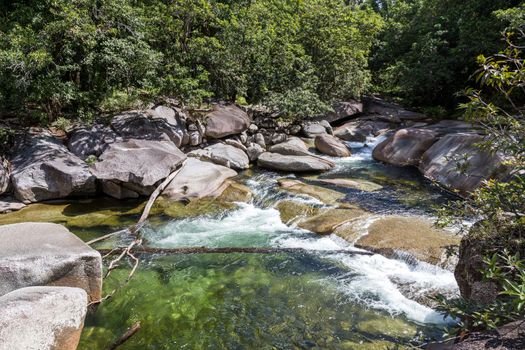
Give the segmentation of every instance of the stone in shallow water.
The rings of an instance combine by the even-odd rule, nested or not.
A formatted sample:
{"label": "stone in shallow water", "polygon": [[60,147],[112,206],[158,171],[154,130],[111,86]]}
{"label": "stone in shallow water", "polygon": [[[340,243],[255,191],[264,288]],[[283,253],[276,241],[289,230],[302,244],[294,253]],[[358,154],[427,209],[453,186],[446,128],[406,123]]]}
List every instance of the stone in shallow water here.
{"label": "stone in shallow water", "polygon": [[356,246],[365,249],[370,250],[388,256],[393,256],[398,251],[406,252],[419,260],[451,269],[454,265],[453,259],[447,258],[447,249],[458,245],[460,241],[458,237],[439,229],[433,227],[433,223],[427,219],[414,217],[389,216],[380,219],[372,223],[368,229],[368,234],[363,236],[356,242]]}
{"label": "stone in shallow water", "polygon": [[8,293],[19,288],[38,285],[49,286],[65,286],[83,288],[87,293],[91,301],[100,299],[102,284],[102,261],[100,253],[91,248],[64,227],[56,224],[32,222],[0,226],[0,272],[0,295]]}
{"label": "stone in shallow water", "polygon": [[339,227],[344,224],[363,216],[367,215],[367,213],[360,209],[333,208],[331,209],[324,210],[319,214],[297,223],[299,227],[319,234],[331,234]]}
{"label": "stone in shallow water", "polygon": [[343,193],[333,190],[314,185],[310,185],[298,180],[292,179],[281,179],[278,181],[281,189],[290,192],[297,194],[304,194],[317,199],[325,204],[334,204],[346,196]]}
{"label": "stone in shallow water", "polygon": [[331,169],[335,166],[334,163],[319,157],[309,156],[284,155],[275,153],[265,152],[259,156],[257,165],[263,168],[273,170],[295,172],[308,172],[327,171]]}
{"label": "stone in shallow water", "polygon": [[316,136],[315,141],[315,145],[318,151],[319,151],[330,156],[337,157],[350,157],[351,153],[347,146],[341,141],[335,137],[327,134],[323,135]]}
{"label": "stone in shallow water", "polygon": [[12,292],[0,297],[0,349],[11,350],[19,349],[32,350],[50,349],[65,350],[76,350],[79,341],[87,308],[87,295],[83,289],[66,287],[27,287]]}
{"label": "stone in shallow water", "polygon": [[318,181],[325,184],[333,185],[339,187],[343,187],[355,189],[367,192],[373,192],[379,190],[384,187],[373,182],[361,179],[319,179]]}

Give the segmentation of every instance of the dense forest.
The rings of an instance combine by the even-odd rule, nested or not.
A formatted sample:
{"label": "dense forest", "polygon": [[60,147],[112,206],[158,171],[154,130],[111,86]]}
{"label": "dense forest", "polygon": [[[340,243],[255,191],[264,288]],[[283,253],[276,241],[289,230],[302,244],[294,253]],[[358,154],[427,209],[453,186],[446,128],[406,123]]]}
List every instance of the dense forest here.
{"label": "dense forest", "polygon": [[509,25],[511,13],[503,11],[518,5],[520,0],[478,0],[465,3],[447,0],[262,0],[258,1],[184,0],[171,1],[153,0],[39,0],[1,2],[0,14],[0,109],[6,114],[29,116],[43,122],[52,121],[61,116],[72,118],[89,118],[100,113],[133,107],[163,96],[174,96],[188,105],[198,105],[204,100],[212,98],[247,104],[263,104],[293,118],[312,116],[327,110],[334,101],[356,98],[375,91],[439,116],[455,109],[458,99],[457,93],[474,82],[469,79],[476,69],[476,56],[496,53],[505,46],[500,33]]}

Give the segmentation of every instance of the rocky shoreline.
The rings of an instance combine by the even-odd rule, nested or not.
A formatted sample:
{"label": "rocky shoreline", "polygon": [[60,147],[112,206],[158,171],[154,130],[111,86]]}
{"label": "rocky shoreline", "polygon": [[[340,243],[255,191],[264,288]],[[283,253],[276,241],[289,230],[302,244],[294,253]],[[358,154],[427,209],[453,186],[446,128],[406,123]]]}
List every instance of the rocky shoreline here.
{"label": "rocky shoreline", "polygon": [[[475,146],[483,140],[483,133],[476,126],[453,120],[434,122],[425,116],[371,97],[363,102],[344,102],[334,105],[335,113],[306,122],[290,122],[281,120],[267,111],[217,103],[207,110],[190,113],[175,105],[159,105],[147,110],[125,112],[113,117],[108,125],[98,124],[73,130],[65,137],[59,138],[48,130],[32,128],[16,140],[16,144],[0,168],[0,211],[5,212],[18,210],[29,204],[56,199],[93,197],[103,195],[121,199],[149,196],[166,177],[178,169],[177,174],[163,192],[162,199],[169,203],[221,196],[228,189],[239,185],[232,180],[238,173],[253,166],[274,171],[310,173],[328,171],[336,165],[327,157],[347,157],[351,155],[350,142],[365,142],[371,137],[383,136],[384,140],[373,149],[373,159],[393,165],[416,167],[422,175],[446,189],[465,197],[485,180],[505,177],[508,173],[501,156],[490,154]],[[37,337],[60,349],[75,349],[89,302],[100,300],[102,279],[102,260],[100,255],[62,226],[44,223],[22,223],[0,226],[0,238],[9,243],[0,248],[0,271],[8,271],[0,276],[0,341],[15,344],[27,334],[8,331],[14,327],[26,330],[32,323],[12,324],[22,313],[39,325]],[[362,248],[389,256],[399,249],[429,263],[451,268],[451,263],[442,257],[442,247],[450,241],[431,228],[431,224],[392,216],[375,222],[368,237],[359,237],[349,223],[368,214],[360,209],[337,204],[333,209],[324,210],[302,207],[296,210],[311,213],[299,222],[298,226],[320,234],[333,232]],[[330,204],[338,202],[332,193],[317,191],[300,181],[285,179],[279,183],[283,190],[318,194]],[[332,181],[331,185],[373,189],[374,184]],[[60,316],[69,315],[66,323],[54,314],[56,300],[68,301]],[[427,250],[422,252],[416,244],[418,228],[424,227],[426,236],[418,238],[427,241]],[[283,222],[296,220],[292,207],[279,208]],[[398,232],[385,240],[381,234],[385,225]],[[39,310],[35,315],[28,315],[28,308]],[[400,238],[408,228],[410,238]],[[11,328],[2,328],[7,323]]]}

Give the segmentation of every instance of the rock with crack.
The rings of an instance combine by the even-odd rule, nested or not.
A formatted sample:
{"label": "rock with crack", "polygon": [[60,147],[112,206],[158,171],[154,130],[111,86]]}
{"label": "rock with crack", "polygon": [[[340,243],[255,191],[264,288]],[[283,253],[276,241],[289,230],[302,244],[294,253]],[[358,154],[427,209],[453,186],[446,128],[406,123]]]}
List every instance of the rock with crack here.
{"label": "rock with crack", "polygon": [[195,150],[189,153],[188,156],[197,158],[201,160],[208,161],[237,170],[243,170],[249,168],[249,159],[247,154],[243,150],[228,144],[217,143],[203,149]]}
{"label": "rock with crack", "polygon": [[206,137],[212,139],[217,139],[232,135],[239,134],[247,130],[251,123],[251,121],[247,113],[238,107],[232,104],[227,105],[217,104],[213,106],[213,110],[205,116],[206,120]]}
{"label": "rock with crack", "polygon": [[74,130],[69,134],[67,144],[68,149],[75,155],[84,160],[91,156],[99,157],[110,144],[122,140],[111,128],[98,124],[88,128],[79,128]]}
{"label": "rock with crack", "polygon": [[351,153],[347,146],[341,141],[335,137],[327,134],[323,135],[316,136],[315,141],[315,145],[318,151],[327,155],[335,157],[347,157],[351,155]]}
{"label": "rock with crack", "polygon": [[20,288],[37,285],[46,286],[65,286],[83,288],[87,293],[90,301],[100,300],[102,283],[102,261],[100,253],[88,246],[81,240],[63,226],[59,224],[30,222],[0,226],[0,271],[0,296]]}
{"label": "rock with crack", "polygon": [[265,152],[259,156],[257,164],[262,168],[273,170],[292,172],[312,172],[327,171],[333,168],[335,164],[320,157],[305,155],[301,156],[291,155],[285,155],[269,152]]}
{"label": "rock with crack", "polygon": [[82,330],[87,310],[87,299],[85,291],[79,288],[61,287],[27,287],[9,293],[0,297],[0,349],[47,349],[76,350]]}
{"label": "rock with crack", "polygon": [[189,157],[185,162],[178,173],[173,179],[163,192],[163,197],[176,201],[190,199],[198,199],[208,197],[214,197],[220,195],[229,185],[226,180],[237,175],[235,171],[227,167]]}
{"label": "rock with crack", "polygon": [[187,158],[172,142],[168,141],[134,140],[136,139],[114,143],[110,145],[106,151],[102,154],[99,160],[93,167],[93,172],[99,180],[103,181],[103,189],[106,194],[118,198],[124,198],[135,197],[139,195],[150,195],[154,190],[156,185],[178,167]]}
{"label": "rock with crack", "polygon": [[43,134],[29,135],[15,145],[12,153],[11,162],[13,168],[11,176],[15,197],[26,204],[45,200],[63,198],[73,196],[88,196],[96,193],[95,178],[86,163],[72,153],[58,140],[51,136]]}
{"label": "rock with crack", "polygon": [[505,166],[503,157],[499,154],[494,154],[482,149],[478,145],[483,143],[484,139],[481,135],[470,133],[459,133],[457,134],[450,134],[445,136],[435,143],[422,155],[419,169],[424,176],[429,179],[452,191],[457,192],[464,196],[473,191],[481,185],[483,181],[490,179],[503,179],[508,175],[509,169]]}

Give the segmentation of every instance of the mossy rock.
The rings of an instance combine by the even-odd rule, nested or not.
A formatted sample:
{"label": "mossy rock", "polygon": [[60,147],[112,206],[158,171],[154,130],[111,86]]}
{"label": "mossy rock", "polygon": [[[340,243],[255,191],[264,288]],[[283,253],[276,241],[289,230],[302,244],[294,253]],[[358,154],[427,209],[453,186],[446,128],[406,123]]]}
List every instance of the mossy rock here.
{"label": "mossy rock", "polygon": [[180,219],[197,217],[203,215],[211,215],[220,213],[229,210],[234,210],[237,206],[233,203],[223,201],[216,198],[206,198],[194,200],[187,203],[176,201],[170,201],[163,197],[159,197],[155,204],[156,211],[160,211],[168,216],[175,219]]}
{"label": "mossy rock", "polygon": [[284,200],[277,203],[276,207],[280,213],[281,221],[287,224],[294,222],[301,218],[309,218],[318,214],[322,209],[311,205],[295,201],[289,200]]}
{"label": "mossy rock", "polygon": [[217,199],[221,201],[230,202],[242,202],[247,203],[251,201],[253,197],[253,195],[250,188],[237,182],[229,180],[228,183],[228,187],[219,195]]}
{"label": "mossy rock", "polygon": [[403,320],[399,318],[385,318],[379,318],[361,321],[357,325],[358,330],[365,333],[372,334],[376,334],[381,333],[392,337],[399,338],[413,338],[417,333],[417,329],[414,324],[410,324]]}
{"label": "mossy rock", "polygon": [[339,187],[348,188],[354,189],[367,192],[372,192],[380,190],[384,187],[373,182],[361,179],[353,179],[347,178],[343,179],[339,178],[337,179],[319,179],[318,182]]}
{"label": "mossy rock", "polygon": [[459,246],[460,238],[445,231],[434,227],[431,221],[423,218],[394,216],[388,216],[380,219],[371,224],[368,229],[368,234],[360,238],[356,243],[357,247],[373,251],[388,256],[392,256],[397,251],[407,252],[419,260],[447,268],[453,268],[453,262],[447,257],[447,250],[452,247]]}
{"label": "mossy rock", "polygon": [[320,234],[329,234],[334,232],[339,227],[344,224],[363,216],[367,215],[366,211],[358,209],[332,208],[324,210],[318,214],[305,220],[299,222],[298,226],[304,229]]}
{"label": "mossy rock", "polygon": [[278,181],[279,185],[282,190],[296,194],[304,194],[319,200],[320,201],[325,204],[336,204],[340,200],[345,197],[344,193],[322,187],[314,185],[310,185],[298,180],[292,179],[280,179]]}

